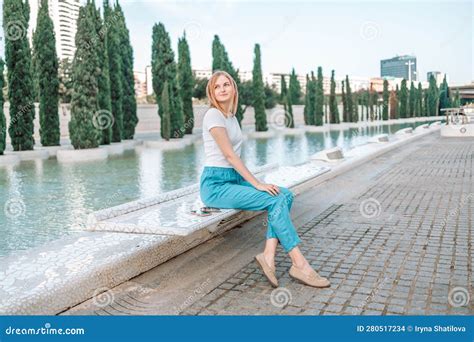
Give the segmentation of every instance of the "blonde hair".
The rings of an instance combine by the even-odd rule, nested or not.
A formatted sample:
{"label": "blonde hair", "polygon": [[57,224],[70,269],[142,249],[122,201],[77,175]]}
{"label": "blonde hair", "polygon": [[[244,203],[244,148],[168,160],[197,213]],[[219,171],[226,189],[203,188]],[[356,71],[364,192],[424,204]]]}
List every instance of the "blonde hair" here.
{"label": "blonde hair", "polygon": [[225,76],[230,82],[234,90],[234,94],[231,100],[230,105],[230,109],[232,116],[236,114],[238,103],[238,91],[237,86],[235,80],[231,77],[229,73],[221,70],[216,70],[212,75],[207,84],[206,89],[206,94],[208,99],[210,103],[210,107],[216,108],[220,110],[226,116],[224,109],[217,100],[214,92],[214,88],[216,83],[219,76]]}

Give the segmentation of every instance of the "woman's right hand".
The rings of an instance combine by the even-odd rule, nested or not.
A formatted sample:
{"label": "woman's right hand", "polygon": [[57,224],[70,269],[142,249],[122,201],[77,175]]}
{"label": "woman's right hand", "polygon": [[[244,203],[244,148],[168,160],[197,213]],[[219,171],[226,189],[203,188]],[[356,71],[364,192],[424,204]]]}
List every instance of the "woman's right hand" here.
{"label": "woman's right hand", "polygon": [[273,196],[278,195],[278,194],[280,191],[279,187],[278,186],[273,184],[259,183],[255,188],[258,190],[267,192]]}

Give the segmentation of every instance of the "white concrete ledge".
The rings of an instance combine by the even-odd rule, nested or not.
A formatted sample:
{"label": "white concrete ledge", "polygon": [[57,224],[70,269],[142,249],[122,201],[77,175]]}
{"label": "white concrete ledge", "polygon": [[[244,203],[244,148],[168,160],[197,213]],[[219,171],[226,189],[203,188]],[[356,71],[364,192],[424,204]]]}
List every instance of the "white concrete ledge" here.
{"label": "white concrete ledge", "polygon": [[301,135],[305,133],[305,130],[301,128],[297,127],[293,128],[281,128],[276,131],[284,135]]}
{"label": "white concrete ledge", "polygon": [[389,138],[388,134],[381,134],[374,136],[368,139],[368,143],[380,143],[389,142]]}
{"label": "white concrete ledge", "polygon": [[135,139],[131,140],[122,140],[122,145],[123,143],[124,150],[132,150],[136,147],[134,146],[139,146],[143,144],[143,140],[139,139]]}
{"label": "white concrete ledge", "polygon": [[404,128],[399,130],[395,132],[395,135],[400,135],[411,134],[413,133],[413,129],[410,127],[406,127],[408,128]]}
{"label": "white concrete ledge", "polygon": [[172,150],[181,149],[192,144],[201,138],[196,135],[186,135],[182,138],[176,138],[178,139],[173,138],[168,141],[164,140],[148,140],[143,143],[146,148],[154,148],[162,150]]}
{"label": "white concrete ledge", "polygon": [[86,162],[91,161],[102,160],[107,159],[108,155],[107,149],[99,148],[93,148],[89,149],[67,150],[57,150],[57,158],[58,162],[63,163]]}
{"label": "white concrete ledge", "polygon": [[344,158],[344,154],[341,147],[333,147],[316,153],[308,158],[311,160],[319,160],[330,163],[338,162],[343,160]]}
{"label": "white concrete ledge", "polygon": [[11,154],[3,154],[5,155],[0,155],[0,167],[5,167],[14,166],[19,164],[21,159],[20,158],[19,156]]}
{"label": "white concrete ledge", "polygon": [[249,138],[259,139],[268,138],[272,138],[276,136],[277,134],[274,130],[270,130],[270,129],[266,131],[253,131],[246,133],[246,137]]}
{"label": "white concrete ledge", "polygon": [[447,125],[441,126],[441,130],[440,132],[441,136],[446,137],[474,137],[474,124],[459,125],[455,125],[449,124],[451,125]]}
{"label": "white concrete ledge", "polygon": [[47,146],[35,147],[35,150],[44,150],[48,151],[49,155],[50,158],[58,156],[57,155],[57,151],[62,150],[72,150],[74,149],[72,145],[61,145],[59,146]]}
{"label": "white concrete ledge", "polygon": [[427,124],[423,124],[421,125],[420,125],[415,128],[415,132],[422,131],[426,129],[429,129],[429,125]]}
{"label": "white concrete ledge", "polygon": [[48,159],[49,157],[49,153],[48,151],[44,149],[39,148],[34,150],[18,151],[4,151],[5,155],[15,155],[19,157],[21,161],[35,160],[38,159]]}
{"label": "white concrete ledge", "polygon": [[124,144],[120,142],[116,142],[106,145],[100,145],[99,148],[106,149],[108,154],[108,156],[119,155],[123,154],[124,150]]}
{"label": "white concrete ledge", "polygon": [[303,125],[302,128],[303,129],[307,132],[325,132],[330,130],[331,128],[336,129],[343,129],[347,127],[349,127],[344,123],[340,123],[342,124],[325,124],[322,126]]}

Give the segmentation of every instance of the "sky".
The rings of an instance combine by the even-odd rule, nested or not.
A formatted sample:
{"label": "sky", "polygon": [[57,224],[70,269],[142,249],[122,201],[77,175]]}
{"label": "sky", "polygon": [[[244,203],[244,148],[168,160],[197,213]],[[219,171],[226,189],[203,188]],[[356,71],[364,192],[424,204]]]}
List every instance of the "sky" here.
{"label": "sky", "polygon": [[134,69],[143,71],[151,60],[151,44],[152,28],[155,23],[162,22],[169,33],[176,55],[178,38],[186,31],[191,53],[192,69],[210,69],[212,64],[211,46],[214,35],[218,34],[235,66],[244,71],[252,71],[254,44],[259,43],[261,47],[263,73],[290,72],[293,67],[298,74],[305,74],[321,65],[327,77],[333,68],[338,79],[346,75],[363,78],[380,76],[380,60],[400,55],[411,54],[417,57],[419,80],[426,81],[426,72],[435,70],[447,73],[451,84],[470,83],[474,78],[473,57],[474,53],[473,42],[474,20],[473,1],[456,0],[452,1],[313,1],[266,0],[255,1],[235,0],[231,1],[149,0],[121,0],[134,49],[135,65]]}

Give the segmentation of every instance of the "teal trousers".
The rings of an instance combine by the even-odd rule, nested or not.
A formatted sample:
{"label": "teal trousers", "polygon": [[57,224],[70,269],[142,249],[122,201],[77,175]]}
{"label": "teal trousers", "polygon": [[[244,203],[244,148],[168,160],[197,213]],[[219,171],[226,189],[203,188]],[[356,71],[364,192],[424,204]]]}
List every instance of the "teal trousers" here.
{"label": "teal trousers", "polygon": [[202,201],[206,206],[224,209],[236,209],[254,211],[266,210],[268,213],[268,226],[266,235],[266,239],[277,238],[282,245],[285,251],[289,252],[301,242],[294,226],[291,221],[290,210],[292,206],[294,195],[289,189],[279,186],[280,192],[275,197],[265,191],[261,191],[256,189],[249,183],[233,168],[209,166],[205,166],[200,178],[200,196]]}

